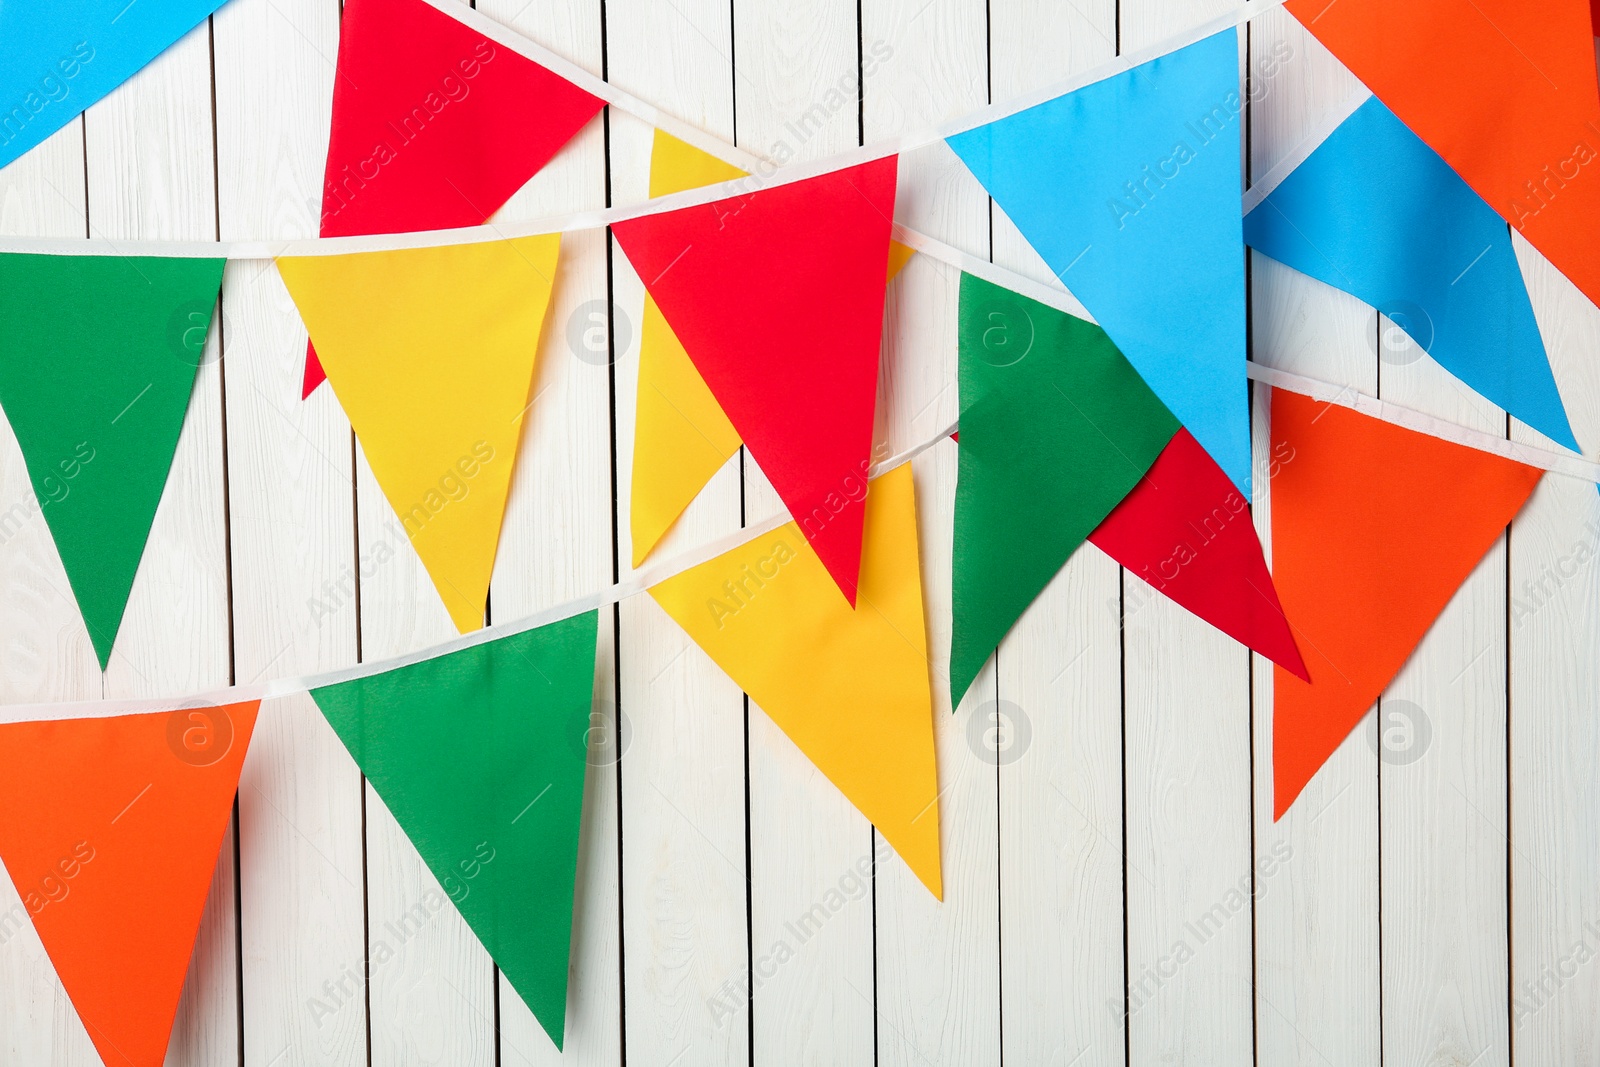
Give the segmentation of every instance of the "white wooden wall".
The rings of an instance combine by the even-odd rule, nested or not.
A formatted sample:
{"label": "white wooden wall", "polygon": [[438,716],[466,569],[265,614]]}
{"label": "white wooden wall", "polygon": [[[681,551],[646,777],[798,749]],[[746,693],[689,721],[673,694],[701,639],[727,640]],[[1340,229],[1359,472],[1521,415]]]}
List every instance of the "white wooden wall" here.
{"label": "white wooden wall", "polygon": [[[956,713],[937,708],[947,901],[937,905],[848,803],[646,597],[603,619],[565,1057],[558,1055],[452,909],[400,944],[388,925],[422,898],[431,876],[306,697],[264,708],[194,958],[169,1060],[184,1065],[806,1064],[1127,1065],[1580,1065],[1600,1059],[1600,568],[1569,563],[1577,546],[1600,547],[1600,501],[1593,487],[1551,476],[1462,590],[1381,702],[1387,745],[1360,727],[1279,824],[1270,819],[1270,668],[1085,547],[1026,615]],[[275,272],[262,262],[228,267],[221,313],[111,669],[100,677],[42,520],[0,544],[0,700],[11,702],[166,694],[336,667],[429,645],[453,632],[328,391],[297,399],[304,332]],[[483,0],[482,10],[666,110],[760,154],[815,158],[1021,94],[1223,12],[1225,0]],[[311,236],[316,226],[338,27],[338,0],[235,0],[107,100],[0,175],[0,233],[186,239]],[[596,233],[567,240],[491,596],[491,618],[515,618],[610,583],[624,562],[641,285],[617,249]],[[1480,427],[1532,438],[1413,352],[1383,350],[1372,310],[1263,258],[1251,257],[1252,357]],[[955,417],[955,272],[919,257],[891,288],[879,434],[899,449]],[[1247,171],[1263,175],[1354,88],[1350,76],[1281,11],[1253,22],[1240,55],[1249,80]],[[94,1065],[92,1049],[7,881],[0,888],[0,1065]],[[1047,269],[948,152],[934,147],[902,162],[900,220],[1041,281]],[[502,214],[527,218],[645,197],[650,130],[624,115],[589,126]],[[1600,311],[1522,245],[1544,335],[1579,438],[1600,446]],[[944,692],[955,444],[916,460],[935,689]],[[733,460],[692,507],[661,552],[670,554],[776,512],[779,502],[753,463]],[[570,319],[611,302],[616,362],[569,345]],[[0,512],[31,495],[16,442],[0,434]],[[802,944],[786,925],[841,887],[848,901]],[[1265,391],[1256,394],[1258,525],[1266,529]],[[360,983],[368,947],[382,938],[396,954]]]}

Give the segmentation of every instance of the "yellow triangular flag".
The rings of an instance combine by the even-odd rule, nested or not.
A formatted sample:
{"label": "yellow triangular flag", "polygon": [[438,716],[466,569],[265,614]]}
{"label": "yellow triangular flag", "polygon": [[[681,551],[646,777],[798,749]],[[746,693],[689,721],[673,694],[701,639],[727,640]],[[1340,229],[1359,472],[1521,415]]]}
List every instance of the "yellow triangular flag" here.
{"label": "yellow triangular flag", "polygon": [[937,778],[913,480],[907,464],[872,482],[867,502],[858,607],[852,610],[795,524],[788,524],[649,589],[652,596],[873,824],[935,896],[942,899]]}
{"label": "yellow triangular flag", "polygon": [[484,243],[333,256],[279,258],[278,268],[304,320],[330,382],[357,435],[377,479],[461,633],[481,628],[486,598],[559,249],[559,234]]}
{"label": "yellow triangular flag", "polygon": [[[630,517],[633,564],[637,568],[713,475],[740,448],[740,438],[651,297],[646,294],[641,329]],[[649,194],[653,198],[745,176],[743,171],[657,129],[652,148]]]}
{"label": "yellow triangular flag", "polygon": [[892,282],[909,261],[915,253],[915,249],[896,241],[891,241],[889,249],[886,284]]}
{"label": "yellow triangular flag", "polygon": [[[647,294],[642,317],[630,518],[633,566],[638,568],[668,530],[721,466],[738,450],[742,441],[654,302]],[[658,129],[653,134],[649,196],[654,198],[743,177],[748,173]],[[891,241],[886,279],[892,280],[915,252],[907,246]]]}

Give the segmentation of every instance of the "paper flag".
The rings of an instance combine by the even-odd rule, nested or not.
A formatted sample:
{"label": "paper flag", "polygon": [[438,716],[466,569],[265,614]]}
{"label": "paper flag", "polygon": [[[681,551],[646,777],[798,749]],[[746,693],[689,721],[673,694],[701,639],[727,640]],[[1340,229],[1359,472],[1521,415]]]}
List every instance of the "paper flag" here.
{"label": "paper flag", "polygon": [[1577,449],[1547,358],[1506,223],[1435,153],[1374,97],[1360,107],[1245,218],[1245,242],[1267,255],[1383,310],[1440,364],[1486,398],[1559,443]]}
{"label": "paper flag", "polygon": [[76,0],[70,3],[0,3],[0,167],[4,167],[55,133],[139,70],[220,7],[225,0],[141,0],[136,5],[123,0]]}
{"label": "paper flag", "polygon": [[695,366],[850,603],[854,604],[861,557],[861,524],[875,408],[887,262],[896,187],[896,158],[888,158],[702,205],[617,223],[612,230]]}
{"label": "paper flag", "polygon": [[1290,0],[1287,8],[1417,135],[1434,148],[1487,203],[1514,226],[1592,301],[1600,301],[1600,183],[1590,172],[1600,168],[1600,98],[1590,12],[1586,0],[1553,0],[1532,4],[1519,0],[1340,0]]}
{"label": "paper flag", "polygon": [[106,1067],[160,1067],[163,1061],[260,702],[101,718],[19,722],[0,725],[0,856],[71,1001]]}
{"label": "paper flag", "polygon": [[1249,499],[1251,458],[1246,383],[1244,265],[1241,225],[1240,110],[1237,33],[1230,29],[1100,82],[949,139],[949,144],[1068,288],[1076,295],[1150,386]]}
{"label": "paper flag", "polygon": [[1275,818],[1282,816],[1310,779],[1368,711],[1460,586],[1532,493],[1541,470],[1278,389],[1272,395],[1271,434],[1276,473],[1271,480],[1271,528],[1274,575],[1284,609],[1294,623],[1312,680],[1308,684],[1280,667],[1274,671],[1274,743]]}
{"label": "paper flag", "polygon": [[335,256],[284,257],[277,263],[375,475],[459,630],[466,632],[482,625],[485,603],[524,416],[527,412],[538,344],[557,266],[559,236],[549,235],[483,243]]}
{"label": "paper flag", "polygon": [[[650,296],[645,299],[641,337],[630,521],[633,567],[638,567],[710,479],[743,443]],[[689,189],[736,179],[747,173],[658,129],[654,133],[649,194],[652,199]],[[891,242],[886,278],[891,282],[915,252],[900,242]]]}
{"label": "paper flag", "polygon": [[953,705],[958,703],[997,644],[1088,535],[1136,485],[1179,429],[1178,423],[1099,327],[970,275],[962,275],[959,314],[960,441],[953,552],[953,607],[950,679]]}
{"label": "paper flag", "polygon": [[651,595],[876,827],[935,897],[941,898],[938,790],[933,739],[933,716],[920,573],[913,478],[908,464],[873,481],[866,499],[866,519],[858,603],[854,611],[839,598],[832,580],[793,522],[649,589]]}
{"label": "paper flag", "polygon": [[[483,224],[604,106],[601,100],[422,0],[346,0],[343,9],[321,219],[323,237],[455,228]],[[307,397],[325,378],[313,348],[308,350],[303,393]]]}
{"label": "paper flag", "polygon": [[224,260],[116,256],[57,256],[0,254],[0,400],[24,456],[39,507],[49,527],[102,669],[108,661],[174,456],[221,282]]}
{"label": "paper flag", "polygon": [[1121,502],[1089,537],[1090,541],[1157,591],[1220,630],[1303,678],[1307,672],[1266,565],[1247,503],[1217,465],[1186,430],[1179,430],[1136,488]]}
{"label": "paper flag", "polygon": [[543,627],[372,676],[313,690],[316,703],[478,939],[559,1049],[563,1042],[574,894],[594,675],[598,615],[592,611]]}

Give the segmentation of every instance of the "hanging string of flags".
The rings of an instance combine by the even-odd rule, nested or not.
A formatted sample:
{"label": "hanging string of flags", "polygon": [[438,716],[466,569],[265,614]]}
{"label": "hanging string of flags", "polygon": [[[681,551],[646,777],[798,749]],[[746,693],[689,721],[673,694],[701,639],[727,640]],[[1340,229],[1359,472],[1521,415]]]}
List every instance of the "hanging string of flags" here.
{"label": "hanging string of flags", "polygon": [[[1084,541],[1092,542],[1160,593],[1275,663],[1273,759],[1279,817],[1379,695],[1548,468],[1593,480],[1600,471],[1574,454],[1511,444],[1248,363],[1243,249],[1250,247],[1379,309],[1458,380],[1566,449],[1577,450],[1517,259],[1511,227],[1595,301],[1600,194],[1580,179],[1600,134],[1593,28],[1584,0],[1524,8],[1509,0],[1285,4],[1373,93],[1332,117],[1326,136],[1243,201],[1237,25],[1279,2],[1258,0],[1161,46],[940,128],[781,169],[666,116],[468,8],[438,0],[347,0],[317,240],[178,244],[0,239],[0,397],[102,668],[108,663],[178,440],[228,258],[272,258],[308,330],[303,396],[327,381],[462,639],[393,661],[180,699],[14,709],[0,719],[0,799],[28,818],[0,818],[0,854],[96,1047],[108,1064],[161,1062],[232,794],[257,716],[279,696],[308,691],[453,903],[560,1048],[599,607],[646,591],[867,817],[935,897],[943,897],[932,689],[911,454],[875,464],[873,429],[887,287],[917,251],[957,267],[959,435],[948,681],[954,707],[1012,626]],[[484,608],[565,233],[608,226],[645,289],[629,524],[635,574],[617,586],[513,625],[484,628]],[[43,141],[221,4],[149,0],[121,13],[97,0],[62,11],[0,7],[0,88],[22,104],[0,117],[0,167]],[[1038,285],[894,223],[900,154],[945,143],[1048,263],[1060,286]],[[490,223],[495,213],[609,104],[655,125],[648,203],[520,224]],[[684,509],[742,446],[772,482],[788,514],[666,565],[647,562]],[[1271,570],[1251,516],[1250,377],[1273,387],[1267,440]],[[147,978],[135,992],[107,982],[136,960]],[[1386,159],[1381,187],[1364,162]]]}

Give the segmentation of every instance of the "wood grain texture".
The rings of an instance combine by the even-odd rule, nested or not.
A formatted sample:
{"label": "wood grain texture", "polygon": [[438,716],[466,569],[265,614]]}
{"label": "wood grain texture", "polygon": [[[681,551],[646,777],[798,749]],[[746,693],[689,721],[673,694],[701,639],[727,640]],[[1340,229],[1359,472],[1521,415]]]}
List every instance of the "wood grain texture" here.
{"label": "wood grain texture", "polygon": [[[1509,731],[1510,1033],[1514,1062],[1525,1067],[1587,1062],[1600,1053],[1595,1005],[1600,999],[1600,973],[1593,958],[1600,945],[1600,799],[1593,770],[1600,752],[1600,734],[1590,710],[1600,701],[1600,570],[1594,558],[1600,551],[1600,498],[1590,484],[1548,474],[1513,524],[1510,536],[1510,727]],[[1592,356],[1600,345],[1600,311],[1519,238],[1514,238],[1541,330],[1575,435],[1592,459],[1600,442],[1600,367]],[[1513,439],[1538,441],[1538,434],[1514,423]]]}
{"label": "wood grain texture", "polygon": [[[1124,869],[1119,566],[1097,549],[1087,546],[1076,553],[1015,626],[998,651],[995,697],[967,713],[992,735],[1000,789],[1002,1039],[1008,1061],[1057,1065],[1124,1063],[1123,879],[1148,874]],[[1116,4],[1103,2],[1077,7],[1037,3],[1001,5],[990,10],[990,92],[997,102],[1031,91],[1110,59],[1116,52]],[[1007,217],[993,209],[993,259],[1003,266],[1052,285],[1055,278]]]}
{"label": "wood grain texture", "polygon": [[[1130,1062],[1243,1063],[1251,1056],[1253,1042],[1252,905],[1249,651],[1123,572],[1124,756],[1128,868],[1142,867],[1149,879],[1127,875],[1128,1050]],[[1120,42],[1124,50],[1145,46],[1229,8],[1216,0],[1140,0],[1119,5]]]}
{"label": "wood grain texture", "polygon": [[[302,403],[299,390],[306,335],[296,310],[271,263],[230,263],[223,284],[223,341],[236,680],[242,683],[352,664],[357,657],[356,556],[350,426],[327,388]],[[307,695],[265,704],[241,781],[239,800],[240,890],[245,1064],[303,1062],[353,1067],[368,1060],[364,974],[366,961],[362,795],[360,772]],[[317,230],[337,43],[338,4],[332,0],[274,0],[225,6],[214,19],[218,209],[221,236],[313,236]]]}
{"label": "wood grain texture", "polygon": [[[1362,728],[1339,747],[1284,818],[1273,821],[1272,724],[1273,664],[1252,656],[1254,712],[1256,915],[1256,1046],[1259,1063],[1293,1065],[1380,1064],[1378,760]],[[1373,394],[1377,387],[1374,311],[1353,298],[1261,255],[1250,253],[1254,361]],[[1295,152],[1330,110],[1358,88],[1354,78],[1294,20],[1280,11],[1250,24],[1249,173],[1258,178]],[[1257,530],[1270,556],[1271,488],[1270,390],[1257,386],[1253,400],[1256,493],[1253,509]]]}
{"label": "wood grain texture", "polygon": [[[876,883],[879,1064],[999,1063],[999,857],[995,763],[990,749],[969,742],[968,717],[994,687],[992,668],[985,668],[959,712],[951,713],[948,688],[951,544],[956,465],[955,445],[941,443],[914,462],[933,688],[940,827],[945,900],[937,903],[896,856],[879,863]],[[967,113],[988,101],[984,6],[968,0],[865,0],[861,7],[864,53],[878,60],[865,84],[864,123],[867,142]],[[951,422],[959,410],[955,381],[958,272],[917,256],[891,289],[883,379],[891,447],[907,448]],[[988,199],[949,150],[937,145],[901,157],[896,218],[980,258],[989,253]]]}
{"label": "wood grain texture", "polygon": [[[631,726],[631,742],[622,763],[622,880],[626,1048],[629,1058],[644,1063],[744,1064],[750,1060],[750,992],[754,981],[748,928],[750,889],[746,818],[746,706],[740,691],[654,602],[643,595],[620,604],[620,713]],[[682,119],[732,143],[735,111],[731,6],[708,1],[618,0],[607,5],[607,50],[610,80]],[[620,561],[631,561],[629,510],[639,326],[645,290],[615,242],[611,249],[614,319],[627,322],[627,345],[616,325],[617,519]],[[743,508],[738,458],[719,472],[656,548],[652,558],[664,558],[739,528]],[[647,199],[651,130],[635,120],[613,114],[610,161],[613,202],[634,203]]]}
{"label": "wood grain texture", "polygon": [[[0,576],[5,593],[0,602],[0,678],[6,702],[94,699],[104,695],[98,664],[24,464],[22,453],[9,426],[0,437]],[[0,888],[0,987],[6,992],[0,998],[0,1049],[8,1060],[87,1067],[98,1062],[92,1043],[59,982],[10,878]],[[8,233],[85,236],[87,191],[84,175],[83,119],[75,121],[0,173],[0,226]]]}
{"label": "wood grain texture", "polygon": [[[241,783],[237,843],[224,842],[168,1063],[317,1064],[780,1064],[1192,1064],[1590,1063],[1600,1051],[1593,1009],[1600,992],[1600,845],[1593,708],[1600,695],[1600,493],[1552,475],[1449,606],[1394,684],[1281,821],[1271,820],[1271,668],[1085,547],[1025,614],[955,714],[947,705],[951,532],[958,445],[941,443],[915,461],[939,766],[946,902],[935,903],[859,814],[646,596],[601,613],[565,1054],[558,1053],[451,907],[405,921],[436,883],[307,696],[266,704]],[[428,645],[454,632],[328,391],[298,399],[304,328],[269,263],[232,263],[179,450],[110,670],[100,675],[12,436],[0,433],[0,702],[166,694],[341,666]],[[815,158],[1010,98],[1221,13],[1226,0],[860,0],[480,0],[479,9],[681,118],[766,157]],[[315,233],[338,33],[339,0],[235,0],[127,85],[0,175],[0,233],[127,238],[296,237]],[[565,238],[489,601],[501,622],[600,588],[629,570],[628,517],[641,286],[619,248],[595,232]],[[1257,255],[1250,258],[1251,358],[1499,433],[1507,420],[1421,356],[1385,350],[1388,322],[1354,299]],[[956,270],[918,256],[889,289],[877,435],[893,451],[916,444],[956,417]],[[1263,176],[1356,88],[1344,69],[1281,10],[1252,21],[1240,55],[1249,79],[1247,174]],[[0,1063],[88,1066],[98,1061],[8,880],[0,882]],[[1049,270],[949,152],[934,145],[901,159],[898,220],[1050,284]],[[650,130],[613,114],[590,125],[499,214],[508,221],[646,199]],[[1579,440],[1600,445],[1600,312],[1518,239],[1541,328]],[[668,558],[781,507],[756,465],[744,456],[721,471],[651,558]],[[814,935],[796,943],[792,923],[876,854],[875,877]],[[1254,394],[1258,531],[1270,528],[1268,390]],[[378,940],[395,953],[362,980]]]}
{"label": "wood grain texture", "polygon": [[[872,905],[870,875],[874,835],[870,824],[752,700],[749,714],[748,787],[750,828],[751,946],[756,993],[752,1005],[753,1061],[762,1064],[870,1064],[874,1063]],[[736,130],[739,145],[772,161],[823,158],[859,143],[857,11],[851,0],[808,0],[780,5],[737,0],[733,3]],[[783,512],[782,500],[747,452],[744,467],[744,511],[747,522]]]}
{"label": "wood grain texture", "polygon": [[[589,335],[574,326],[609,321],[606,236],[600,232],[564,236],[559,272],[545,329],[490,596],[493,619],[517,618],[609,584],[613,571],[611,374],[605,354],[588,346]],[[614,608],[601,611],[594,702],[586,733],[572,742],[587,746],[588,768],[578,871],[564,1052],[558,1052],[502,975],[499,988],[500,1063],[509,1067],[546,1064],[608,1065],[621,1060],[622,1032],[618,773],[633,736],[617,719]],[[607,192],[604,120],[597,117],[497,215],[497,219],[536,218],[571,210],[604,207]],[[591,0],[529,6],[521,0],[480,0],[477,7],[599,75],[602,71],[601,5]]]}
{"label": "wood grain texture", "polygon": [[[201,356],[183,430],[105,678],[106,697],[157,696],[225,685],[230,681],[227,552],[225,523],[220,342],[213,332]],[[208,19],[85,116],[89,232],[105,237],[203,240],[216,238],[216,190],[211,115],[211,29]],[[168,1053],[167,1063],[204,1065],[236,1059],[239,1033],[234,843],[231,825],[223,842]],[[167,356],[188,362],[194,354],[177,344]]]}

